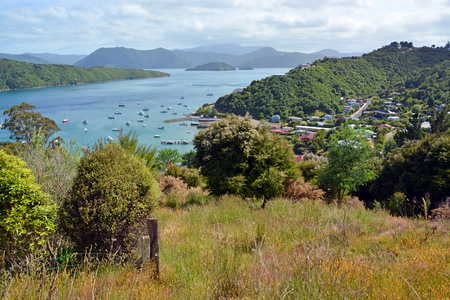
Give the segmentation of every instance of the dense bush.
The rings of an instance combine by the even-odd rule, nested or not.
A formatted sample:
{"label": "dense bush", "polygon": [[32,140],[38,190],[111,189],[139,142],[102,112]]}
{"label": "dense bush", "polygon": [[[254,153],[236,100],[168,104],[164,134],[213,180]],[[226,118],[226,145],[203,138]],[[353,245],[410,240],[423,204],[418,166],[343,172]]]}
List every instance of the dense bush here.
{"label": "dense bush", "polygon": [[45,242],[46,238],[55,228],[56,206],[52,205],[47,194],[43,193],[39,185],[37,185],[35,179],[30,170],[26,168],[24,161],[18,157],[6,154],[4,151],[0,151],[0,252],[4,252],[8,255],[21,255],[25,254],[29,251],[35,250]]}
{"label": "dense bush", "polygon": [[423,213],[422,198],[429,197],[431,209],[435,208],[450,195],[450,137],[448,133],[441,134],[428,134],[423,140],[406,142],[403,146],[395,149],[388,153],[385,159],[382,160],[378,172],[378,177],[369,184],[362,192],[362,197],[369,203],[376,200],[388,207],[392,208],[392,212],[398,214],[398,197],[392,197],[400,192],[404,194],[401,207],[403,215],[407,215],[411,216],[416,214]]}
{"label": "dense bush", "polygon": [[208,187],[216,195],[228,193],[250,197],[273,198],[283,191],[285,180],[298,177],[298,171],[291,144],[270,132],[268,128],[262,124],[255,124],[250,116],[243,117],[230,116],[224,119],[215,122],[207,129],[196,134],[193,142],[196,150],[196,161],[201,170],[201,174],[206,178]]}
{"label": "dense bush", "polygon": [[98,143],[93,151],[86,151],[85,155],[81,160],[72,190],[62,206],[60,215],[61,219],[60,227],[62,232],[70,237],[76,245],[78,250],[114,251],[129,252],[138,238],[133,234],[156,205],[159,197],[158,185],[153,174],[140,159],[133,155],[128,154],[124,149],[114,143],[106,144]]}

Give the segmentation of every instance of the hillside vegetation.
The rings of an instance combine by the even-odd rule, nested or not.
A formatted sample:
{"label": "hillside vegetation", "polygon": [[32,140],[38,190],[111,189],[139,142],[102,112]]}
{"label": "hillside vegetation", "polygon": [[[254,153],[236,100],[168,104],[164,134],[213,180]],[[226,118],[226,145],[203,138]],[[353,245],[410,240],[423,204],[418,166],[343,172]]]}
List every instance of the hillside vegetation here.
{"label": "hillside vegetation", "polygon": [[445,299],[448,295],[450,257],[448,253],[450,237],[445,223],[410,220],[391,216],[385,211],[368,211],[356,203],[343,206],[329,205],[319,202],[296,202],[280,199],[269,203],[265,210],[256,209],[249,203],[235,197],[226,196],[210,204],[175,210],[164,208],[157,209],[151,216],[158,219],[160,231],[160,280],[152,279],[153,264],[147,264],[140,270],[131,264],[121,265],[97,265],[93,257],[91,263],[85,260],[86,268],[62,268],[57,272],[45,271],[38,276],[33,273],[23,273],[13,278],[4,277],[0,295],[1,299],[88,299],[279,299],[420,299]]}
{"label": "hillside vegetation", "polygon": [[0,59],[0,90],[9,90],[53,86],[67,85],[84,83],[101,82],[115,80],[146,78],[169,76],[169,74],[156,71],[132,70],[124,70],[100,67],[89,68],[85,68],[66,65],[45,65],[19,62],[5,59]]}
{"label": "hillside vegetation", "polygon": [[414,93],[420,88],[420,97],[424,98],[428,95],[433,95],[433,99],[448,103],[448,96],[449,80],[448,82],[450,51],[446,48],[415,48],[407,47],[400,49],[392,49],[387,46],[360,57],[356,57],[341,59],[324,58],[313,63],[311,67],[293,69],[284,76],[272,76],[259,81],[255,81],[241,92],[225,95],[217,100],[215,107],[219,112],[234,113],[240,115],[244,115],[248,112],[257,119],[269,118],[275,114],[279,114],[282,118],[294,115],[301,116],[314,114],[316,110],[326,113],[333,114],[342,112],[345,103],[341,98],[356,97],[367,98],[375,96],[388,96],[391,92]]}

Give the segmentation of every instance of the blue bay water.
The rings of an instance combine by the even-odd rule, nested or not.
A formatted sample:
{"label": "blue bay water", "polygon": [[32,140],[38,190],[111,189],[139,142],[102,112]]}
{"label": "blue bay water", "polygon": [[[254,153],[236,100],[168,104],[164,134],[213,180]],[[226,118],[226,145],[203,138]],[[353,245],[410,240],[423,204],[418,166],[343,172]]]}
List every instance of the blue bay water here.
{"label": "blue bay water", "polygon": [[[2,112],[14,105],[26,102],[35,106],[35,111],[39,112],[44,116],[55,120],[61,130],[57,134],[66,141],[74,138],[79,145],[86,146],[92,146],[98,139],[110,136],[116,139],[118,134],[112,128],[123,128],[125,132],[132,129],[139,133],[139,143],[155,146],[159,148],[171,148],[178,149],[181,154],[193,149],[192,143],[185,145],[181,144],[165,145],[161,144],[161,140],[191,140],[198,130],[195,126],[190,126],[189,120],[187,126],[180,126],[179,122],[163,123],[164,120],[180,118],[206,103],[214,103],[218,97],[231,93],[235,88],[245,88],[254,80],[258,80],[272,75],[285,74],[289,69],[270,68],[241,71],[216,72],[198,71],[187,72],[182,69],[160,70],[171,74],[171,77],[134,80],[127,80],[90,84],[9,91],[0,92],[0,108]],[[10,132],[6,130],[0,130],[0,141],[9,141]],[[150,109],[144,113],[151,115],[148,119],[138,114],[146,107]],[[167,113],[160,112],[170,106],[172,110]],[[109,115],[114,115],[117,119],[108,119]],[[62,119],[69,119],[69,123],[62,123]],[[131,121],[130,127],[125,125],[125,121]],[[158,129],[158,125],[163,125],[165,129]],[[123,112],[119,115],[115,115],[116,111]],[[144,118],[144,123],[136,121]],[[125,104],[125,107],[119,107],[118,104]],[[153,138],[159,134],[162,138]],[[88,124],[81,123],[86,119]],[[177,116],[171,113],[177,111]],[[213,96],[206,95],[211,92]]]}

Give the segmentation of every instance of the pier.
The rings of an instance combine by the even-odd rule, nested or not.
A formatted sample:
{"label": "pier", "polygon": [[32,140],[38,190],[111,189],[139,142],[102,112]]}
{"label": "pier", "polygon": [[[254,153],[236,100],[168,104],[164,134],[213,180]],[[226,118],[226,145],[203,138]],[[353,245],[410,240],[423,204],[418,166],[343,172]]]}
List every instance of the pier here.
{"label": "pier", "polygon": [[183,144],[187,145],[188,144],[192,144],[192,140],[161,140],[161,144],[167,144],[165,145],[176,144]]}

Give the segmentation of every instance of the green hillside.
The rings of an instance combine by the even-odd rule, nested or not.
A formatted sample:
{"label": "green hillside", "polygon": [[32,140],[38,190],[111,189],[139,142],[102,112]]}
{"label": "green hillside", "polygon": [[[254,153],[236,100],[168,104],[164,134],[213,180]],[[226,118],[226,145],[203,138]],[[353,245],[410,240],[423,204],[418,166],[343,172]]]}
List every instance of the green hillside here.
{"label": "green hillside", "polygon": [[408,93],[412,96],[431,97],[430,104],[435,104],[435,100],[441,103],[448,102],[450,52],[447,48],[431,48],[427,47],[415,48],[406,46],[399,49],[386,46],[361,57],[356,57],[341,59],[324,58],[313,63],[311,67],[293,69],[284,76],[272,76],[259,81],[255,81],[242,92],[225,95],[217,100],[215,107],[218,111],[243,115],[248,112],[254,117],[258,119],[268,118],[276,113],[284,117],[295,115],[301,116],[314,114],[316,110],[332,114],[341,112],[345,103],[341,98],[356,97],[368,98],[375,96],[388,96],[391,92]]}
{"label": "green hillside", "polygon": [[22,89],[52,86],[67,85],[85,83],[100,82],[116,80],[147,78],[170,76],[169,74],[156,71],[132,70],[124,70],[100,67],[87,68],[65,65],[45,65],[19,62],[5,59],[0,59],[0,90]]}

